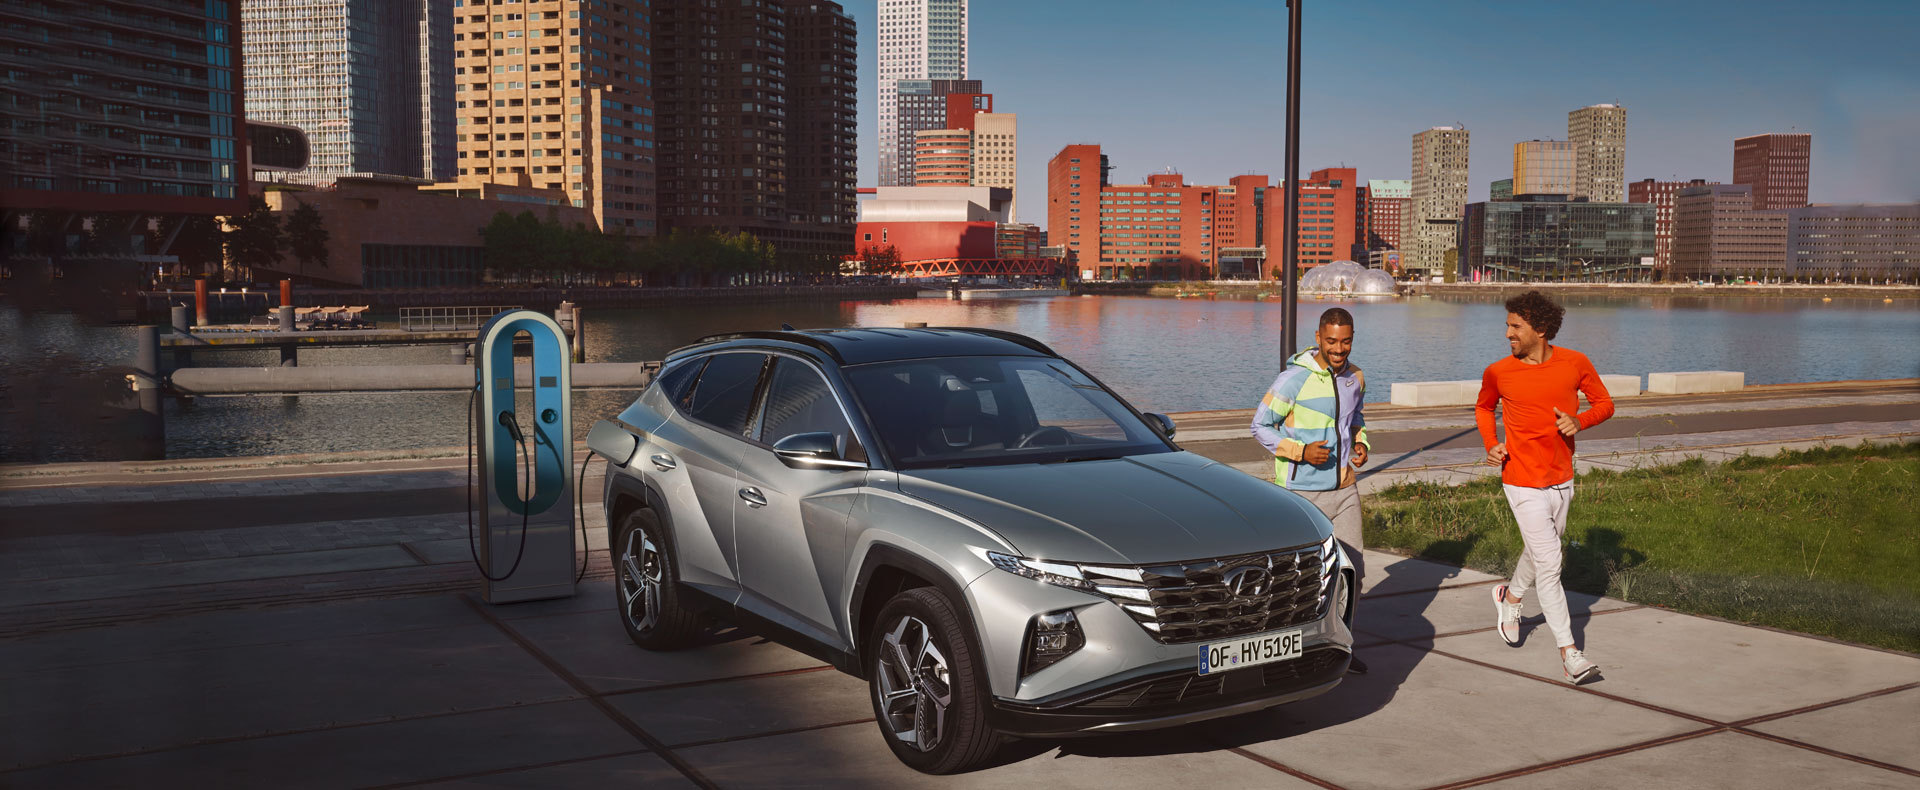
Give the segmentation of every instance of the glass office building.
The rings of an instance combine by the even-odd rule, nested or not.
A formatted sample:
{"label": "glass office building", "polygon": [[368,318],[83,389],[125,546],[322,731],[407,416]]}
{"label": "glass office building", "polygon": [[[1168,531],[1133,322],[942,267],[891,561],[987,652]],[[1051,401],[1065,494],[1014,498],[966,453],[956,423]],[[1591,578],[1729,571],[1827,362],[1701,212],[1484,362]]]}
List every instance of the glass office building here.
{"label": "glass office building", "polygon": [[326,184],[344,176],[377,175],[449,178],[454,175],[453,0],[244,0],[239,7],[244,30],[247,89],[245,108],[249,119],[297,127],[312,141],[309,167],[288,176],[291,181]]}
{"label": "glass office building", "polygon": [[0,84],[0,204],[9,208],[78,211],[143,211],[214,214],[229,213],[246,205],[239,118],[241,83],[237,8],[226,0],[10,0],[0,5],[0,68],[8,77]]}
{"label": "glass office building", "polygon": [[1511,200],[1468,204],[1461,225],[1459,276],[1462,281],[1641,281],[1651,279],[1655,241],[1654,206],[1646,204],[1584,202],[1557,195],[1517,195]]}

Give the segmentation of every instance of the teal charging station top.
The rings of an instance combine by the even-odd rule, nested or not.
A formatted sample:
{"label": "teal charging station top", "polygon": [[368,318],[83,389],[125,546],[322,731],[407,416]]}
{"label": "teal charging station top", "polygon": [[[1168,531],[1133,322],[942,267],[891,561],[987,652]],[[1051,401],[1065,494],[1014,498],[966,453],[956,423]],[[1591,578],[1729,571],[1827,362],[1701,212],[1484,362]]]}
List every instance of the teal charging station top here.
{"label": "teal charging station top", "polygon": [[[485,581],[485,600],[496,603],[571,596],[574,583],[573,441],[570,402],[570,355],[566,334],[551,317],[531,310],[514,310],[495,315],[480,330],[474,359],[478,403],[472,428],[478,451],[480,534],[478,558]],[[530,365],[516,366],[515,340],[522,337],[530,341]],[[518,401],[515,390],[531,389],[531,399]]]}

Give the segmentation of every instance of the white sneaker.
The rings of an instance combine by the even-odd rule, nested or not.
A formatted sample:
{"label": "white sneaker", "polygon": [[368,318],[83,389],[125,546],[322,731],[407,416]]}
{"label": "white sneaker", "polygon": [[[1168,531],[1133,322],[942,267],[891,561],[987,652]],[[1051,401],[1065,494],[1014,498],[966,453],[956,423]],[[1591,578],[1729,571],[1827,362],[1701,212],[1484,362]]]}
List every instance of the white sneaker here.
{"label": "white sneaker", "polygon": [[1580,649],[1573,649],[1565,652],[1563,656],[1563,668],[1565,679],[1569,683],[1577,685],[1599,674],[1599,667],[1590,661]]}
{"label": "white sneaker", "polygon": [[1519,622],[1521,615],[1521,604],[1506,602],[1508,586],[1504,584],[1495,587],[1492,592],[1496,610],[1496,631],[1503,640],[1511,646],[1518,646],[1520,642],[1520,631]]}

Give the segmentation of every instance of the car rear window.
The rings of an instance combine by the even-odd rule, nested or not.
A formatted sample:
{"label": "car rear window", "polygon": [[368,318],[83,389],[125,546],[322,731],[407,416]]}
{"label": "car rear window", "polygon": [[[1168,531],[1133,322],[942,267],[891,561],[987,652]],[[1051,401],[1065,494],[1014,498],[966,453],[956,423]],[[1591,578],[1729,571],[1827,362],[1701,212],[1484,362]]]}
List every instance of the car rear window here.
{"label": "car rear window", "polygon": [[694,388],[688,410],[689,416],[724,431],[744,436],[755,391],[768,355],[755,353],[725,353],[713,355],[702,372]]}

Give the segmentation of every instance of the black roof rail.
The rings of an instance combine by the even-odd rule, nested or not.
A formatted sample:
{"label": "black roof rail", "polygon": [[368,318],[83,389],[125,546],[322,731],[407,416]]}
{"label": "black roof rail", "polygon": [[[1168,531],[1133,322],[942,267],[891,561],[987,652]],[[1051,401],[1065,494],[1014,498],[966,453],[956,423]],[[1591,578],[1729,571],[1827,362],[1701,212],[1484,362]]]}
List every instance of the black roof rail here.
{"label": "black roof rail", "polygon": [[1017,333],[1003,330],[975,327],[926,327],[925,329],[936,331],[951,331],[968,332],[1007,341],[1055,357],[1061,356],[1041,342],[1027,336]]}
{"label": "black roof rail", "polygon": [[836,362],[844,364],[846,361],[832,344],[801,331],[748,330],[744,331],[718,334],[699,338],[694,345],[735,340],[755,339],[760,340],[776,340],[795,343],[823,352]]}

